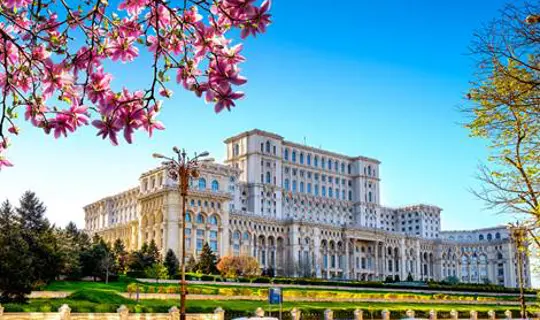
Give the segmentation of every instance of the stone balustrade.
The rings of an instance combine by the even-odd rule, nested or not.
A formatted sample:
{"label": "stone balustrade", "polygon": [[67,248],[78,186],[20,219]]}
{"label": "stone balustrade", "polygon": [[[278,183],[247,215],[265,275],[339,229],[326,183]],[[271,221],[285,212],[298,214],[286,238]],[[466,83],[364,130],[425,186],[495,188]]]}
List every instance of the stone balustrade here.
{"label": "stone balustrade", "polygon": [[[17,312],[13,313],[5,311],[4,307],[0,304],[0,320],[137,320],[141,319],[164,320],[180,320],[180,310],[176,307],[170,308],[168,313],[158,313],[146,314],[130,313],[129,309],[123,305],[119,307],[115,313],[72,313],[71,308],[67,305],[62,305],[57,312],[27,312],[29,313]],[[225,311],[218,307],[213,313],[205,314],[187,314],[187,320],[225,320]],[[415,319],[415,310],[407,310],[404,317],[396,315],[394,318],[389,310],[385,309],[381,311],[380,320],[387,320],[400,318],[410,319],[411,320]],[[473,310],[469,312],[469,318],[465,317],[459,318],[459,312],[455,310],[450,310],[450,319],[455,320],[479,320],[478,312]],[[297,308],[293,308],[290,312],[291,320],[302,320],[302,315],[301,310]],[[255,317],[250,319],[270,319],[265,317],[265,312],[263,308],[259,307],[253,313]],[[350,320],[363,320],[363,310],[359,309],[355,309]],[[331,308],[324,311],[324,320],[334,320],[334,312]],[[518,316],[518,312],[504,311],[504,320],[511,320],[514,316]],[[482,319],[493,320],[497,320],[495,311],[489,310],[485,319],[485,312]],[[429,311],[429,320],[437,320],[437,312],[433,309]],[[540,313],[537,313],[529,319],[540,320]]]}

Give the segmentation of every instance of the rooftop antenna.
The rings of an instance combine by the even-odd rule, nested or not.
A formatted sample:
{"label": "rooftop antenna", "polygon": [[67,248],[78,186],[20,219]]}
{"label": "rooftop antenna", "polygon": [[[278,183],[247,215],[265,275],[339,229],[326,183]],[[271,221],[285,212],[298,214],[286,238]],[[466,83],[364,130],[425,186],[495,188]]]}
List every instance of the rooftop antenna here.
{"label": "rooftop antenna", "polygon": [[304,142],[304,145],[307,146],[307,143],[305,135],[303,138]]}

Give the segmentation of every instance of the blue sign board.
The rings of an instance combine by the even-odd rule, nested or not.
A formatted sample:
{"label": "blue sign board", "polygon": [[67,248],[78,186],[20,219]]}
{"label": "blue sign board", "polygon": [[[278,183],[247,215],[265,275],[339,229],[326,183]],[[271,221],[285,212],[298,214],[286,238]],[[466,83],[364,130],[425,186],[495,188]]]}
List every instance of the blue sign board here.
{"label": "blue sign board", "polygon": [[281,304],[282,302],[282,293],[281,288],[270,288],[269,291],[269,304]]}

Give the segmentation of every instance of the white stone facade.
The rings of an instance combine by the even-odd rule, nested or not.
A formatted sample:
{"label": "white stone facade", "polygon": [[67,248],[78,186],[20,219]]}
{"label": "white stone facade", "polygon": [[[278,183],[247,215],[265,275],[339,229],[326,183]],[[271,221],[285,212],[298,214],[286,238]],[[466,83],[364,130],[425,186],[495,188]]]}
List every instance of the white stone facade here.
{"label": "white stone facade", "polygon": [[[186,247],[188,255],[196,255],[206,241],[220,255],[251,255],[257,257],[263,270],[271,268],[279,275],[366,280],[382,280],[389,276],[405,280],[410,273],[414,280],[441,280],[454,275],[462,282],[481,283],[487,281],[509,287],[517,287],[516,249],[505,226],[469,231],[441,231],[440,217],[441,209],[435,206],[422,204],[396,208],[385,207],[380,204],[380,190],[379,161],[364,156],[351,157],[291,142],[278,135],[260,130],[252,130],[226,139],[226,164],[210,163],[201,165],[201,177],[192,182],[187,200]],[[178,256],[181,251],[181,201],[175,182],[168,179],[162,167],[141,174],[138,187],[85,206],[86,229],[91,233],[98,233],[111,242],[120,237],[132,251],[153,238],[163,252],[171,248]],[[525,257],[526,282],[530,288],[530,263]]]}

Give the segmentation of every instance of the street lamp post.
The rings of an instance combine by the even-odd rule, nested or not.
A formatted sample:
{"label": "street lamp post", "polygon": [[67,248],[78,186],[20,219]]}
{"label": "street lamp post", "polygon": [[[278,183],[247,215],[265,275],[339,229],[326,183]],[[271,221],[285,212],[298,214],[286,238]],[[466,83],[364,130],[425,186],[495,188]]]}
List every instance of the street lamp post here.
{"label": "street lamp post", "polygon": [[520,223],[513,224],[515,225],[510,224],[511,237],[513,238],[515,245],[516,250],[517,266],[518,270],[517,270],[520,294],[519,296],[520,304],[520,311],[521,319],[526,319],[527,317],[526,305],[524,293],[524,277],[523,272],[524,256],[527,250],[526,238],[527,234],[527,229]]}
{"label": "street lamp post", "polygon": [[181,241],[182,245],[181,264],[181,279],[180,284],[181,288],[180,293],[180,320],[186,320],[186,296],[187,294],[185,276],[185,264],[186,256],[185,243],[186,204],[190,178],[197,178],[199,175],[198,167],[200,162],[208,162],[213,160],[206,157],[210,154],[208,152],[204,152],[197,154],[192,158],[188,157],[184,149],[181,150],[176,147],[172,147],[175,154],[173,157],[168,157],[154,152],[153,157],[159,159],[163,159],[166,160],[161,163],[167,167],[167,175],[172,179],[178,182],[178,189],[181,197],[182,207],[181,215],[182,217],[182,232]]}

